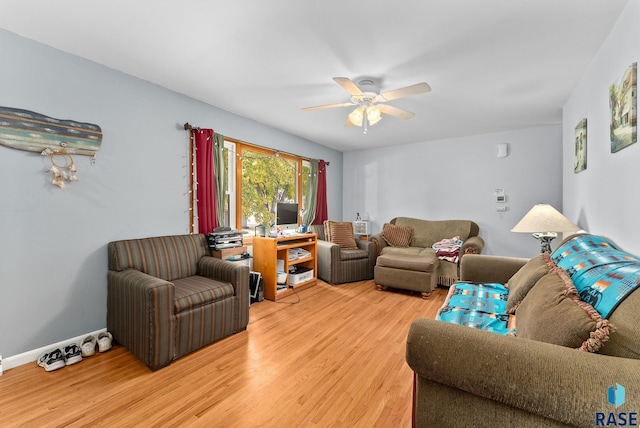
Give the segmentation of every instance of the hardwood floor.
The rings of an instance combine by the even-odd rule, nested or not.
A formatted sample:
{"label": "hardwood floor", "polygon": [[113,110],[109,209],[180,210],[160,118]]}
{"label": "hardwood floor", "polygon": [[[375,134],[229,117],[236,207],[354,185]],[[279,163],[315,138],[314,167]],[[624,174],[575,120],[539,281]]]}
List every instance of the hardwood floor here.
{"label": "hardwood floor", "polygon": [[[320,281],[317,286],[299,292],[299,303],[293,304],[265,301],[251,305],[249,329],[193,353],[156,372],[152,372],[121,346],[85,359],[79,363],[48,373],[34,363],[12,369],[0,376],[0,426],[73,426],[146,426],[261,427],[408,427],[411,423],[412,372],[405,362],[405,342],[410,322],[419,317],[433,318],[446,294],[446,289],[438,288],[429,300],[422,299],[418,293],[395,291],[376,291],[372,280],[333,286]],[[290,296],[283,301],[296,302],[298,296]]]}

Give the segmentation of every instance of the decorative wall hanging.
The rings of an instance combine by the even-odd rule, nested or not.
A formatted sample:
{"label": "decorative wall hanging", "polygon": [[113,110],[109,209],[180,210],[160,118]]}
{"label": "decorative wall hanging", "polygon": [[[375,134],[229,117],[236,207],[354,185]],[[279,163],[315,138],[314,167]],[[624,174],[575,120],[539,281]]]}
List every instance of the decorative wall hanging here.
{"label": "decorative wall hanging", "polygon": [[619,80],[610,85],[609,90],[609,100],[611,116],[610,127],[611,153],[617,152],[628,146],[637,142],[637,63],[634,63],[627,68]]}
{"label": "decorative wall hanging", "polygon": [[54,151],[48,148],[41,153],[44,156],[49,155],[52,166],[49,170],[53,176],[52,183],[64,190],[66,186],[64,181],[71,182],[78,180],[76,173],[77,171],[75,167],[74,161],[71,155],[63,151],[54,152]]}
{"label": "decorative wall hanging", "polygon": [[575,128],[575,139],[574,162],[574,173],[581,172],[587,168],[587,119],[583,118],[578,124]]}
{"label": "decorative wall hanging", "polygon": [[0,106],[0,144],[12,148],[39,153],[44,156],[49,156],[52,166],[48,171],[54,176],[51,183],[65,190],[65,182],[77,181],[76,169],[72,154],[91,156],[95,162],[96,153],[100,148],[102,140],[102,131],[98,125],[70,120],[60,120],[26,110]]}

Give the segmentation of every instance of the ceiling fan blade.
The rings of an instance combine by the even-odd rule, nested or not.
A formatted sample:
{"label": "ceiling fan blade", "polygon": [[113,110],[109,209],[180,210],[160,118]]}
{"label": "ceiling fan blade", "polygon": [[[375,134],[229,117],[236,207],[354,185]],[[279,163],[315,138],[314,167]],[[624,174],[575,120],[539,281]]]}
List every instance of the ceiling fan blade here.
{"label": "ceiling fan blade", "polygon": [[416,84],[401,88],[380,94],[384,99],[384,100],[389,101],[395,99],[426,93],[431,91],[431,87],[427,83],[423,82]]}
{"label": "ceiling fan blade", "polygon": [[378,107],[382,113],[402,119],[407,120],[412,118],[416,115],[411,112],[389,105],[385,104],[377,104],[377,108]]}
{"label": "ceiling fan blade", "polygon": [[352,95],[363,95],[362,91],[358,87],[351,79],[343,77],[334,77],[333,80],[340,85]]}
{"label": "ceiling fan blade", "polygon": [[322,109],[331,108],[348,106],[352,106],[356,104],[349,102],[345,103],[341,103],[324,105],[307,107],[301,109],[305,111]]}

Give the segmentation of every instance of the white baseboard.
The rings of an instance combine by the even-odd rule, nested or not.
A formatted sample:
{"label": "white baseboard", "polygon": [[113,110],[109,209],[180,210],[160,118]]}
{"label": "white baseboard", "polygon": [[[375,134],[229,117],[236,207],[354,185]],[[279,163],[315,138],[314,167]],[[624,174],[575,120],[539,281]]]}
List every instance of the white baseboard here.
{"label": "white baseboard", "polygon": [[21,365],[37,361],[38,357],[47,351],[57,348],[62,348],[69,344],[75,343],[79,345],[82,340],[89,335],[93,335],[97,337],[99,333],[106,331],[106,328],[95,331],[49,345],[13,356],[5,357],[2,361],[2,366],[4,371],[17,367]]}

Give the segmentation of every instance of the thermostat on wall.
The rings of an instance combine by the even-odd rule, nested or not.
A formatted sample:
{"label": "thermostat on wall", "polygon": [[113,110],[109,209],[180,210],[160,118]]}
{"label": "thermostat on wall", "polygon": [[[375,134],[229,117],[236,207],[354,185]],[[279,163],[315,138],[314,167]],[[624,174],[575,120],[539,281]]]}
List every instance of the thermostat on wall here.
{"label": "thermostat on wall", "polygon": [[508,147],[509,147],[507,143],[497,144],[497,157],[499,158],[503,158],[508,156]]}

